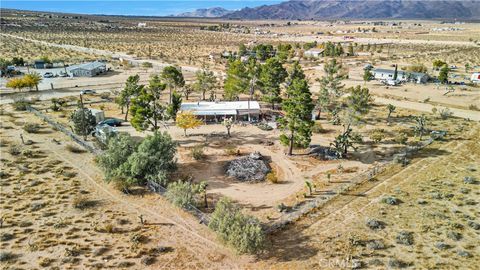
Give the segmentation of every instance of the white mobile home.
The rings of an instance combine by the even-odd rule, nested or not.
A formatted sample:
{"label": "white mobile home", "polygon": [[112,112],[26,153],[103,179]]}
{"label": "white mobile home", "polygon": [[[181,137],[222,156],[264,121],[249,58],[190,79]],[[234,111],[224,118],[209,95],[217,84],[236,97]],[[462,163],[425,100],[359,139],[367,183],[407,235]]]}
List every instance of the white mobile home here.
{"label": "white mobile home", "polygon": [[202,119],[206,122],[217,122],[222,121],[226,118],[232,118],[236,121],[253,121],[259,119],[260,111],[260,104],[256,101],[235,101],[231,102],[206,102],[186,103],[182,103],[181,106],[180,111],[190,111],[198,117]]}
{"label": "white mobile home", "polygon": [[[426,83],[428,80],[428,75],[424,73],[398,71],[397,74],[397,81],[412,81],[418,83]],[[382,69],[374,69],[372,72],[375,79],[378,80],[393,80],[394,75],[395,71],[394,70]]]}

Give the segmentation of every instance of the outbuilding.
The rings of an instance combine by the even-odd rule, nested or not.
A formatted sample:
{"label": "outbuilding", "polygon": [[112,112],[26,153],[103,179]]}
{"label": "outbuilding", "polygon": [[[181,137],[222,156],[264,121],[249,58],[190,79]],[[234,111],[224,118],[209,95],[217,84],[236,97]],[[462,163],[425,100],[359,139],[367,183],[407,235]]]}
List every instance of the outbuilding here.
{"label": "outbuilding", "polygon": [[313,48],[304,52],[303,56],[306,57],[318,58],[322,56],[324,51],[324,49],[314,48]]}
{"label": "outbuilding", "polygon": [[92,77],[106,72],[106,64],[102,62],[98,61],[94,61],[94,62],[85,63],[80,65],[72,66],[74,67],[69,68],[69,72],[75,77]]}
{"label": "outbuilding", "polygon": [[[412,81],[418,83],[426,83],[428,80],[428,75],[424,73],[414,72],[410,72],[398,71],[396,80],[399,81]],[[395,74],[395,70],[383,69],[374,69],[372,72],[375,79],[378,80],[393,80],[394,74]]]}
{"label": "outbuilding", "polygon": [[471,81],[474,83],[480,83],[480,73],[478,72],[474,73],[473,73],[471,77]]}
{"label": "outbuilding", "polygon": [[256,121],[259,119],[260,111],[260,104],[256,101],[234,101],[230,102],[207,102],[185,103],[181,103],[181,111],[191,111],[193,114],[202,119],[206,122],[219,122],[226,118],[232,118],[236,121]]}

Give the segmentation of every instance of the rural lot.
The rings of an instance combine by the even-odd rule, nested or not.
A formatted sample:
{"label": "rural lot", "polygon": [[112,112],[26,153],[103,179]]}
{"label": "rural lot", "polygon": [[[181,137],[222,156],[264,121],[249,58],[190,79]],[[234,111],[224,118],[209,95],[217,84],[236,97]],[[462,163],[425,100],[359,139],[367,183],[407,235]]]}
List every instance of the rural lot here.
{"label": "rural lot", "polygon": [[426,20],[256,20],[208,18],[107,16],[25,11],[2,9],[0,102],[0,262],[2,269],[427,269],[475,269],[480,261],[480,22]]}

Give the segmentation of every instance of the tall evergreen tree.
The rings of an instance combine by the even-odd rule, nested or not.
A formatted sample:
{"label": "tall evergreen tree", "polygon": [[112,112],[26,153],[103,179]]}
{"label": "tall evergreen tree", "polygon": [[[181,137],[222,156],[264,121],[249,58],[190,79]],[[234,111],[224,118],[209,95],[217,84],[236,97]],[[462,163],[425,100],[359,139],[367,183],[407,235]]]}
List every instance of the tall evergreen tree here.
{"label": "tall evergreen tree", "polygon": [[318,80],[320,84],[320,91],[318,97],[317,110],[318,108],[318,119],[322,111],[328,111],[333,112],[338,105],[338,99],[344,92],[344,85],[340,82],[345,78],[345,74],[342,73],[342,64],[335,59],[331,59],[329,62],[325,63],[324,69],[325,73],[325,76]]}
{"label": "tall evergreen tree", "polygon": [[283,101],[282,108],[285,112],[285,116],[279,120],[281,126],[285,131],[285,133],[281,135],[280,139],[283,145],[288,145],[288,155],[292,155],[294,146],[307,147],[311,141],[312,129],[314,123],[312,120],[312,112],[314,108],[314,104],[313,104],[310,90],[307,81],[304,79],[294,79],[286,91],[288,98]]}
{"label": "tall evergreen tree", "polygon": [[140,78],[138,74],[136,75],[132,75],[128,77],[124,88],[120,93],[119,97],[116,99],[116,103],[121,106],[122,110],[122,114],[124,111],[124,107],[125,109],[126,107],[124,120],[128,122],[128,115],[130,108],[132,98],[136,96],[143,88],[143,85],[139,85],[139,82]]}
{"label": "tall evergreen tree", "polygon": [[272,105],[272,109],[275,109],[275,104],[281,102],[281,91],[280,86],[285,80],[288,75],[287,71],[285,69],[277,58],[269,58],[263,66],[262,66],[260,74],[260,82],[262,86],[263,98],[264,101],[269,103]]}
{"label": "tall evergreen tree", "polygon": [[213,72],[204,68],[202,69],[197,71],[196,74],[196,80],[193,86],[194,89],[202,94],[202,99],[205,100],[205,93],[215,88],[216,81],[217,83],[216,78]]}
{"label": "tall evergreen tree", "polygon": [[248,75],[245,67],[241,61],[238,59],[229,61],[225,79],[224,86],[225,98],[228,100],[236,100],[240,94],[247,92],[249,84],[248,81]]}
{"label": "tall evergreen tree", "polygon": [[139,94],[132,99],[132,104],[130,110],[132,115],[131,124],[137,130],[142,131],[146,130],[150,127],[154,130],[159,130],[159,122],[164,120],[167,118],[165,113],[166,107],[161,101],[161,93],[166,88],[166,84],[163,83],[158,76],[154,76],[150,79],[148,87],[142,87]]}
{"label": "tall evergreen tree", "polygon": [[172,91],[177,91],[175,90],[179,87],[183,87],[185,85],[185,81],[183,75],[183,74],[180,68],[173,66],[168,66],[163,69],[161,73],[161,77],[164,83],[165,83],[169,90],[169,103],[171,103],[172,99]]}

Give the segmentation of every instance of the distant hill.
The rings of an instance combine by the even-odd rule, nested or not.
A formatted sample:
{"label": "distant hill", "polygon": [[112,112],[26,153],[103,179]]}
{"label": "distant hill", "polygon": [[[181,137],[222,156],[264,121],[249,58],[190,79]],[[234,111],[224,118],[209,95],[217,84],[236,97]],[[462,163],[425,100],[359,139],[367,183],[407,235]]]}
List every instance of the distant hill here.
{"label": "distant hill", "polygon": [[199,9],[198,9],[192,12],[189,12],[181,13],[174,16],[178,17],[221,17],[230,14],[232,11],[219,7],[213,7],[215,8]]}
{"label": "distant hill", "polygon": [[314,19],[318,20],[327,19],[480,19],[480,1],[476,0],[362,0],[293,0],[272,5],[266,5],[254,8],[245,8],[231,13],[224,16],[226,18],[251,19],[284,19],[291,20],[298,19],[305,20]]}

